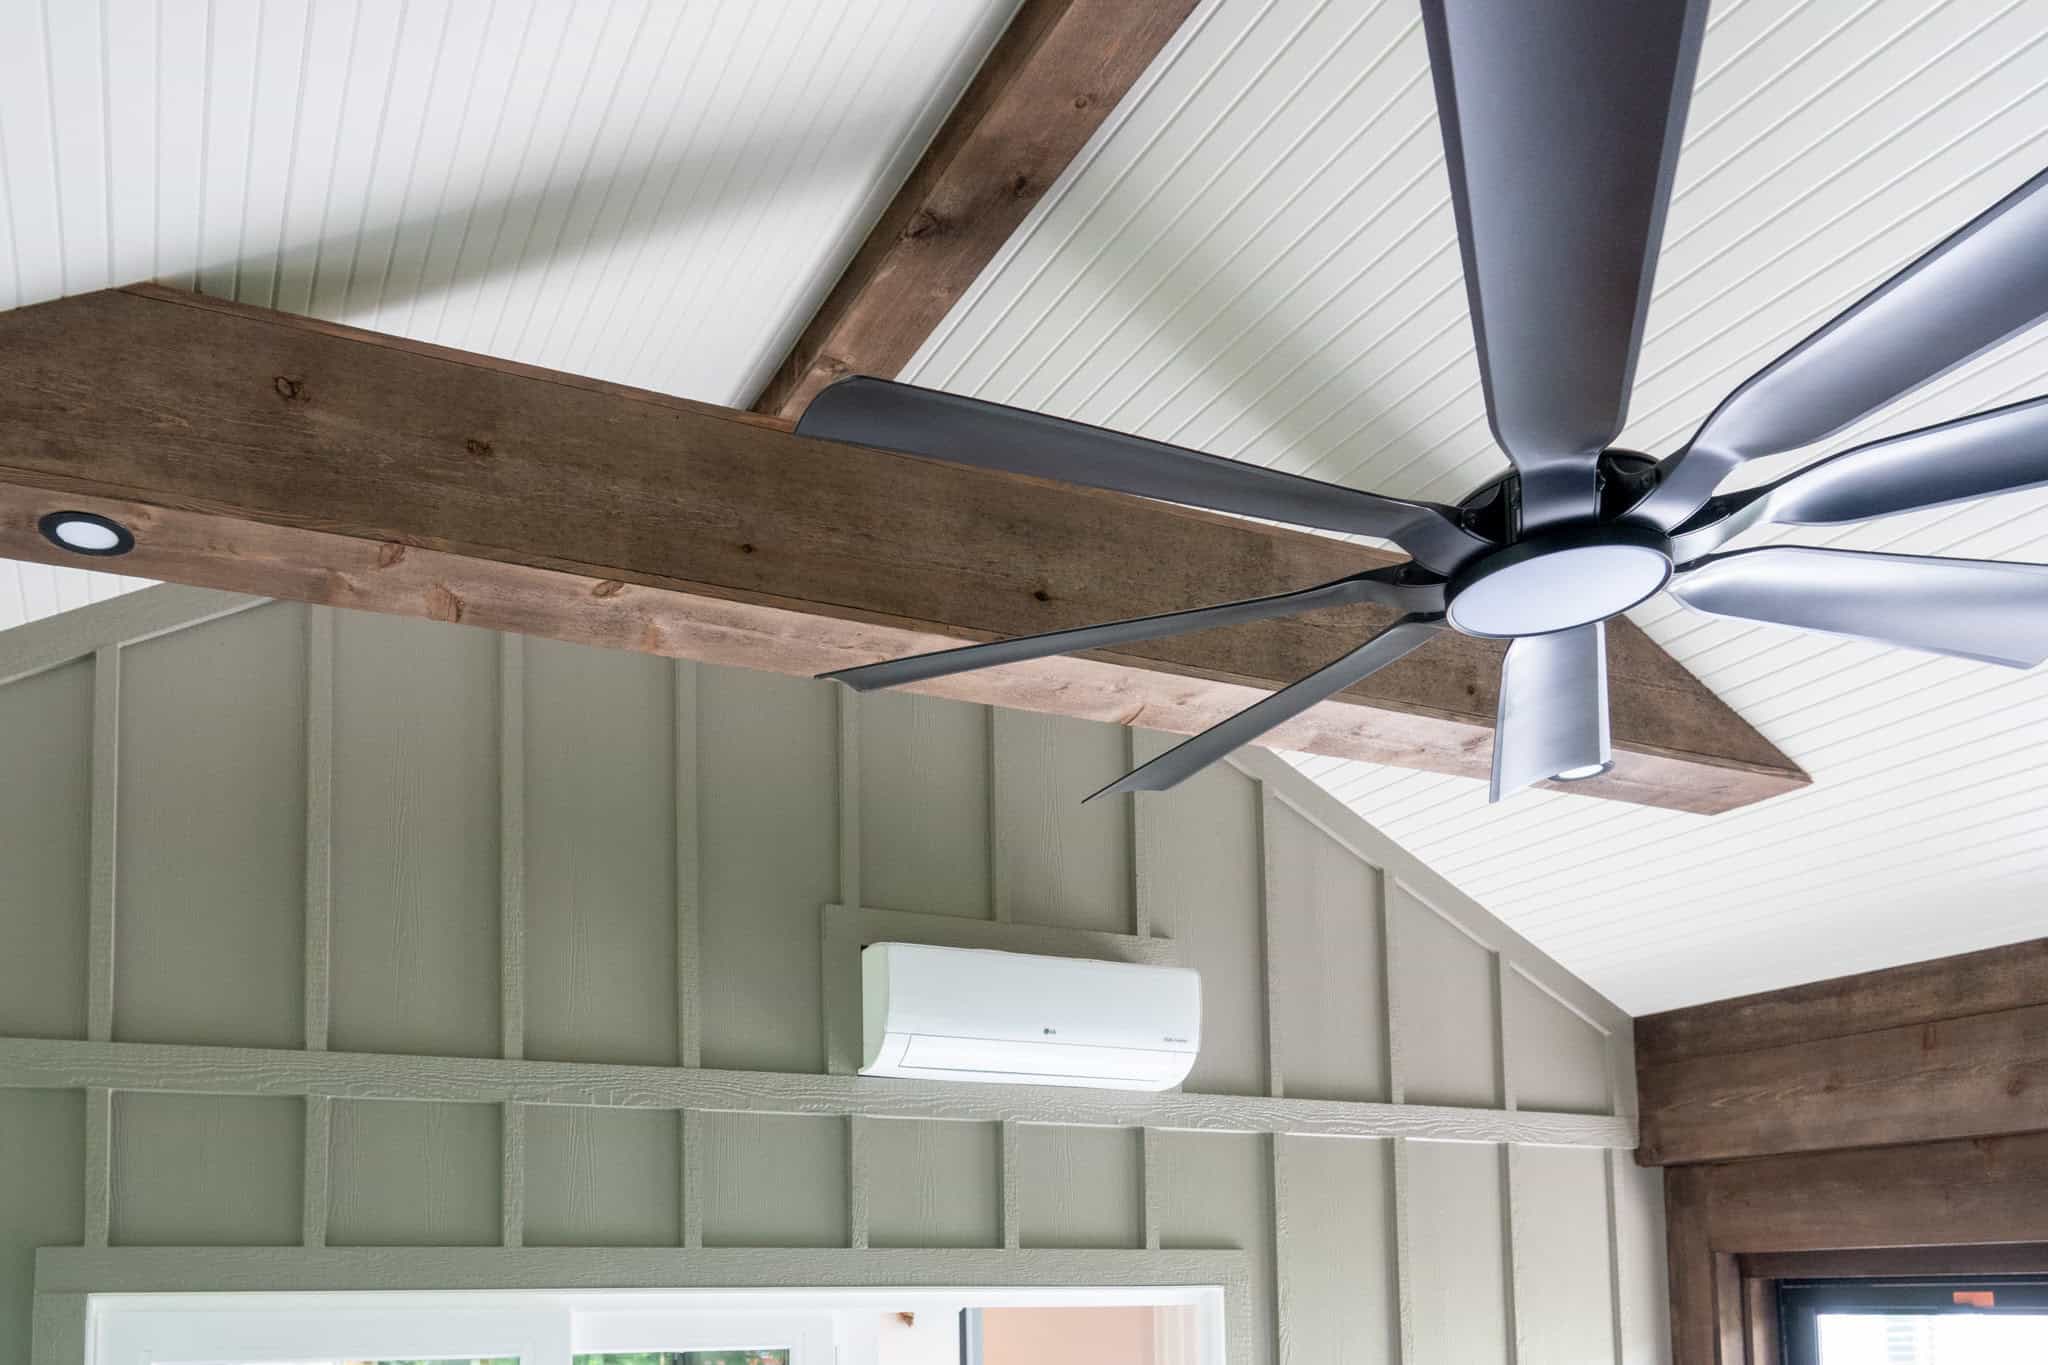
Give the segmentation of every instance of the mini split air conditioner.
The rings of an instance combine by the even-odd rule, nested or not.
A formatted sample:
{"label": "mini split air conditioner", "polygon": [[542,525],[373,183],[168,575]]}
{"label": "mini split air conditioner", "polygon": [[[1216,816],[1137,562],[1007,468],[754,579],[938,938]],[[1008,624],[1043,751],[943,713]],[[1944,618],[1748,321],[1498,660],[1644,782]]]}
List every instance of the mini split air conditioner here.
{"label": "mini split air conditioner", "polygon": [[1198,1053],[1201,1003],[1199,974],[1182,968],[895,943],[876,943],[862,950],[864,1075],[1142,1090],[1166,1090],[1185,1079]]}

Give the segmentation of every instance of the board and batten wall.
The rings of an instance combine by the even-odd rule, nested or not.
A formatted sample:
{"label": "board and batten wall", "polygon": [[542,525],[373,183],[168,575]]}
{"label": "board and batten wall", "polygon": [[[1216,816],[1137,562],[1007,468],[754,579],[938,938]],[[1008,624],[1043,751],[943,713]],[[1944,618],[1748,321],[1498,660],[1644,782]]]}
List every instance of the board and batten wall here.
{"label": "board and batten wall", "polygon": [[[1271,755],[1250,751],[1166,795],[1078,801],[1169,739],[1139,731],[603,651],[446,625],[164,587],[0,634],[0,1250],[0,1362],[27,1360],[35,1247],[705,1247],[1240,1249],[1253,1267],[1252,1361],[1558,1365],[1667,1359],[1661,1196],[1632,1160],[1633,1071],[1626,1018]],[[981,941],[1057,951],[1159,949],[1203,974],[1203,1052],[1183,1094],[1150,1101],[1009,1088],[966,1117],[878,1117],[861,1098],[980,1091],[832,1077],[833,924],[950,925],[976,920]],[[731,1102],[661,1103],[662,1077],[716,1077]],[[840,1088],[777,1113],[776,1086],[808,1076]],[[524,1091],[585,1102],[480,1102],[513,1071]]]}

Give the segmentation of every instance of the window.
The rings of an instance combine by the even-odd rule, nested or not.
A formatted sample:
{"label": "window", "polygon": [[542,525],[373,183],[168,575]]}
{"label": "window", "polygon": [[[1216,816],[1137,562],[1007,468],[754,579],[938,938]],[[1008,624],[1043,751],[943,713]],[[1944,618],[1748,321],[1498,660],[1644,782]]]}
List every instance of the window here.
{"label": "window", "polygon": [[1779,1315],[1785,1365],[2039,1365],[2048,1359],[2048,1278],[2007,1276],[1958,1279],[1783,1281],[1779,1288]]}
{"label": "window", "polygon": [[[1153,1288],[659,1290],[443,1292],[439,1291],[92,1295],[86,1310],[86,1365],[901,1365],[912,1358],[890,1335],[898,1323],[919,1322],[921,1340],[946,1346],[948,1359],[958,1359],[981,1310],[1148,1307],[1177,1310],[1161,1320],[1184,1321],[1188,1350],[1171,1358],[1195,1365],[1224,1365],[1222,1288],[1177,1286]],[[918,1363],[936,1359],[920,1346]]]}

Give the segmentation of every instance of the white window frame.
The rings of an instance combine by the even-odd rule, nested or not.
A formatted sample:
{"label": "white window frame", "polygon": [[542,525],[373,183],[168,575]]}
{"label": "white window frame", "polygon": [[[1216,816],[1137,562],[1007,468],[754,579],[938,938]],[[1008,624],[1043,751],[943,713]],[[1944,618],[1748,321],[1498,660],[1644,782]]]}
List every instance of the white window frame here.
{"label": "white window frame", "polygon": [[280,1361],[329,1363],[353,1359],[518,1357],[524,1365],[568,1365],[578,1352],[788,1348],[792,1365],[872,1365],[880,1316],[889,1312],[955,1313],[964,1308],[1052,1306],[1189,1306],[1195,1310],[1197,1360],[1203,1365],[1225,1365],[1225,1289],[1221,1286],[1097,1286],[830,1288],[755,1290],[439,1291],[365,1291],[90,1294],[87,1300],[84,1365],[232,1365]]}

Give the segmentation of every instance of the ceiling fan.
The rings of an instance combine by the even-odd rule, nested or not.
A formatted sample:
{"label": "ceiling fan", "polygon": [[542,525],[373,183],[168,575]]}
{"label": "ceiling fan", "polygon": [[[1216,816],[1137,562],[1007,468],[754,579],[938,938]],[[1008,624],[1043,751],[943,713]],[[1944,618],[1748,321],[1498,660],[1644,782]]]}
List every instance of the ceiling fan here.
{"label": "ceiling fan", "polygon": [[1763,524],[1838,525],[2048,484],[2048,397],[1859,446],[1758,488],[1716,493],[1737,465],[1816,442],[2048,316],[2048,172],[2037,175],[1741,385],[1678,451],[1661,460],[1609,445],[1622,430],[1707,7],[1703,0],[1421,0],[1490,428],[1513,468],[1452,507],[1382,496],[1011,407],[860,376],[821,391],[796,425],[802,434],[1398,543],[1413,561],[1293,592],[927,654],[825,674],[861,690],[1344,604],[1376,602],[1405,614],[1348,653],[1095,793],[1165,789],[1447,630],[1507,640],[1492,761],[1492,801],[1539,781],[1591,777],[1611,768],[1603,622],[1666,589],[1694,609],[2019,667],[2048,659],[2048,566],[1782,546],[1722,550],[1738,534]]}

